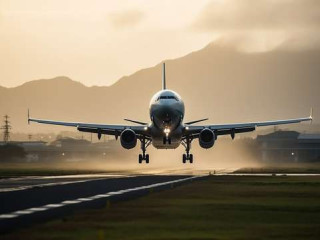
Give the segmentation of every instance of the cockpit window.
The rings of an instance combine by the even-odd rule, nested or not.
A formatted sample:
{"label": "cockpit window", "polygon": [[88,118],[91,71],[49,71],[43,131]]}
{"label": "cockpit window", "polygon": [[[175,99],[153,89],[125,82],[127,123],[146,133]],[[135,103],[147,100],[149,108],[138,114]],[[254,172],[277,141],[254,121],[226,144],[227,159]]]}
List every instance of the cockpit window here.
{"label": "cockpit window", "polygon": [[159,101],[161,99],[173,99],[177,101],[178,101],[177,97],[173,96],[162,96],[158,97],[157,101]]}

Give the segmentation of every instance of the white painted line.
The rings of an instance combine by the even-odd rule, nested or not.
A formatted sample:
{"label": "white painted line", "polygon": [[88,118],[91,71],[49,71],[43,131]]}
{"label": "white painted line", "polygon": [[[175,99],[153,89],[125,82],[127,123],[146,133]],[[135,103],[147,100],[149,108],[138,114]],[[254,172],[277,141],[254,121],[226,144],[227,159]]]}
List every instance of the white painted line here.
{"label": "white painted line", "polygon": [[86,180],[70,181],[63,182],[51,183],[39,184],[24,186],[12,188],[6,188],[0,189],[0,192],[9,192],[14,191],[25,190],[38,187],[44,187],[55,186],[71,184],[81,183],[93,181],[100,180],[104,180],[107,178],[99,178],[95,179]]}
{"label": "white painted line", "polygon": [[22,210],[20,211],[16,211],[16,214],[21,215],[28,214],[32,213],[32,211],[26,210]]}
{"label": "white painted line", "polygon": [[[124,178],[134,177],[134,175],[112,175],[108,174],[104,175],[103,174],[97,175],[92,174],[94,175],[78,175],[56,176],[34,177],[13,178],[5,179],[1,179],[0,182],[4,183],[9,181],[14,182],[18,182],[25,179],[29,181],[32,180],[37,180],[56,179],[60,179],[64,178],[68,179],[73,178],[84,178],[83,180],[69,181],[60,182],[48,183],[37,184],[24,186],[14,187],[4,188],[0,189],[0,192],[7,192],[25,190],[37,187],[41,187],[56,186],[69,184],[78,183],[88,182],[92,181],[109,179]],[[90,177],[94,177],[96,178],[86,179]]]}
{"label": "white painted line", "polygon": [[2,214],[1,216],[0,214],[0,219],[5,219],[14,218],[18,216],[19,215],[11,214]]}
{"label": "white painted line", "polygon": [[79,200],[81,202],[91,201],[93,199],[87,198],[78,198],[80,199],[76,199]]}
{"label": "white painted line", "polygon": [[110,192],[107,194],[111,195],[115,195],[122,194],[118,191],[116,192]]}
{"label": "white painted line", "polygon": [[100,194],[85,198],[79,198],[75,200],[67,200],[60,203],[54,204],[49,204],[39,207],[35,207],[23,210],[16,211],[12,213],[6,214],[1,214],[0,216],[0,220],[2,219],[15,218],[24,215],[32,214],[36,212],[50,210],[48,209],[58,208],[69,205],[81,203],[95,200],[101,198],[107,198],[114,195],[119,195],[124,194],[128,192],[132,192],[141,190],[146,189],[150,189],[156,187],[174,184],[174,183],[178,183],[187,181],[198,178],[205,177],[203,176],[193,176],[195,177],[190,177],[171,181],[160,183],[153,184],[129,189],[121,190],[117,191],[109,192],[105,194]]}
{"label": "white painted line", "polygon": [[64,201],[61,203],[65,205],[68,204],[76,204],[81,202],[82,201],[74,200],[66,200],[68,201]]}
{"label": "white painted line", "polygon": [[[48,207],[47,209],[44,205],[43,207],[39,207],[27,209],[28,210],[34,212],[36,212],[48,210]],[[16,212],[15,213],[16,215]]]}
{"label": "white painted line", "polygon": [[101,194],[94,196],[90,197],[91,200],[92,198],[92,200],[101,198],[108,197],[111,195],[109,194]]}
{"label": "white painted line", "polygon": [[44,207],[49,208],[55,208],[60,207],[66,205],[62,203],[60,204],[49,204],[44,206]]}

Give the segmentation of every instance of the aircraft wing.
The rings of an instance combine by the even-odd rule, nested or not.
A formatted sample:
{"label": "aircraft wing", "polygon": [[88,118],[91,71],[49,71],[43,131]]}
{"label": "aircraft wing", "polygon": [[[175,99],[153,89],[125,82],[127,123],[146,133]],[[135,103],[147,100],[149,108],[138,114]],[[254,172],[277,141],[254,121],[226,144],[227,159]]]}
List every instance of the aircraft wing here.
{"label": "aircraft wing", "polygon": [[312,111],[311,109],[311,114],[309,117],[303,118],[290,119],[282,120],[269,121],[257,122],[240,123],[228,124],[206,125],[200,126],[187,126],[186,129],[186,134],[184,135],[192,135],[196,137],[200,133],[202,129],[207,128],[208,128],[215,132],[216,135],[228,135],[230,134],[233,138],[235,133],[241,133],[254,131],[257,127],[270,126],[286,124],[298,123],[306,121],[312,121]]}
{"label": "aircraft wing", "polygon": [[116,136],[116,137],[120,136],[121,132],[126,129],[131,129],[136,132],[135,133],[139,135],[148,136],[148,127],[147,125],[143,126],[138,126],[116,125],[112,125],[100,124],[92,123],[70,122],[58,121],[39,119],[29,118],[29,113],[28,116],[28,123],[33,122],[39,123],[41,124],[58,125],[62,126],[75,127],[80,131],[85,132],[96,133],[101,136],[101,134],[112,135]]}

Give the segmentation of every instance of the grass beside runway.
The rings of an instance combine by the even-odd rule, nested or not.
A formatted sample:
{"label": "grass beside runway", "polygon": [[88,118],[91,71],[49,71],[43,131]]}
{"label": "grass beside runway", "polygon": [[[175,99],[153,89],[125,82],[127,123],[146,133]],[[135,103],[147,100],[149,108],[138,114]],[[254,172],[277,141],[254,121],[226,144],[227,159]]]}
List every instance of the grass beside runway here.
{"label": "grass beside runway", "polygon": [[291,177],[279,176],[275,177],[239,176],[212,176],[207,179],[161,192],[154,192],[142,198],[124,202],[107,204],[104,209],[82,211],[63,219],[49,222],[18,231],[12,234],[2,237],[2,239],[320,239],[320,177],[316,176]]}

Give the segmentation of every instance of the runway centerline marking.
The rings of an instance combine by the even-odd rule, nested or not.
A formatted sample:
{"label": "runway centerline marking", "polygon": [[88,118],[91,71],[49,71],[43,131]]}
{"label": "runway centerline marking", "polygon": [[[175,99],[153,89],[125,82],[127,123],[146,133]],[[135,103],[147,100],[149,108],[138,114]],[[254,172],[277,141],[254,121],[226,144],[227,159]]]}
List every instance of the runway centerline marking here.
{"label": "runway centerline marking", "polygon": [[108,192],[104,194],[100,194],[94,195],[90,197],[73,199],[74,200],[66,200],[59,203],[52,204],[48,204],[38,207],[34,207],[26,209],[16,211],[11,213],[1,214],[0,216],[0,220],[3,219],[9,219],[16,218],[23,215],[29,215],[37,212],[50,210],[56,208],[58,208],[74,204],[79,204],[85,202],[93,201],[99,199],[108,198],[114,195],[118,195],[125,194],[125,193],[137,191],[145,189],[150,189],[156,187],[162,186],[169,185],[176,183],[188,181],[194,179],[205,177],[206,176],[192,176],[194,177],[189,177],[170,181],[157,183],[149,185],[138,187],[126,189],[124,189],[117,191]]}

